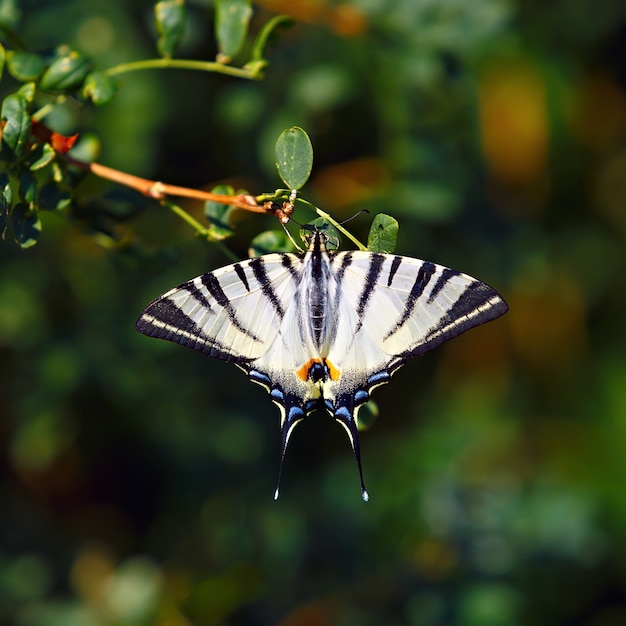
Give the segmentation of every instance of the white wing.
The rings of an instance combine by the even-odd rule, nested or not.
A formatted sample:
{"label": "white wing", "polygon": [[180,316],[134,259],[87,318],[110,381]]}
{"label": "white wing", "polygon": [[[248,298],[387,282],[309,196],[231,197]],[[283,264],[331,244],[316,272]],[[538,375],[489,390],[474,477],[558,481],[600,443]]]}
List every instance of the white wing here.
{"label": "white wing", "polygon": [[[369,340],[383,359],[390,357],[406,358],[419,355],[475,326],[499,317],[509,308],[494,289],[472,277],[440,265],[408,257],[364,252],[344,252],[333,257],[332,264],[340,278],[338,289],[343,297],[340,325],[345,320],[349,328],[356,323],[357,334],[353,337],[340,330],[337,337],[351,337],[351,343]],[[336,345],[338,350],[344,350],[345,346]],[[347,313],[351,309],[354,315]]]}
{"label": "white wing", "polygon": [[321,388],[297,373],[301,367],[317,356],[308,350],[311,344],[304,339],[305,327],[302,321],[307,312],[301,310],[297,294],[302,277],[303,256],[296,254],[270,254],[234,264],[200,276],[171,290],[147,306],[136,321],[136,329],[146,335],[171,341],[201,351],[210,356],[235,363],[247,373],[250,379],[266,388],[281,413],[281,468],[288,441],[295,425],[317,406]]}
{"label": "white wing", "polygon": [[[357,414],[360,407],[369,400],[369,394],[374,388],[387,382],[392,374],[410,357],[420,355],[471,328],[499,317],[509,309],[495,289],[469,276],[439,265],[411,258],[392,255],[353,251],[337,254],[332,259],[332,265],[337,281],[336,291],[341,296],[336,337],[327,360],[340,375],[324,381],[322,394],[327,408],[347,430],[360,468]],[[361,477],[363,496],[367,497]]]}
{"label": "white wing", "polygon": [[136,329],[143,334],[172,341],[203,352],[213,357],[234,362],[247,370],[250,363],[270,350],[276,339],[289,304],[293,300],[297,284],[294,276],[302,260],[296,255],[271,254],[237,263],[200,276],[174,288],[147,306],[137,320]]}
{"label": "white wing", "polygon": [[[367,390],[382,383],[378,375],[391,374],[408,358],[420,355],[471,328],[499,317],[509,309],[496,290],[467,275],[433,263],[407,257],[363,252],[345,252],[333,256],[332,264],[339,282],[337,289],[342,298],[338,319],[337,338],[327,358],[342,372],[334,395],[362,388]],[[373,386],[368,381],[372,376],[375,380]],[[330,381],[329,392],[334,388]]]}

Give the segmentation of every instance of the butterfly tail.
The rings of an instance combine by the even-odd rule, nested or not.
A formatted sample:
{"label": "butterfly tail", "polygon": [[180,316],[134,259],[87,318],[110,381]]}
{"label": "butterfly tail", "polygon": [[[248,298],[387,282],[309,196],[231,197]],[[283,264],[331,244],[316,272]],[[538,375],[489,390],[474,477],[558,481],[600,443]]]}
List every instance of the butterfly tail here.
{"label": "butterfly tail", "polygon": [[295,426],[305,417],[305,413],[301,406],[300,400],[295,397],[282,395],[281,402],[278,402],[274,396],[273,399],[279,407],[281,411],[281,445],[279,467],[278,477],[276,489],[274,495],[274,499],[277,500],[279,496],[282,472],[287,446],[292,432]]}
{"label": "butterfly tail", "polygon": [[354,396],[347,395],[338,398],[335,404],[334,413],[334,417],[346,430],[352,446],[359,474],[362,499],[367,502],[369,499],[369,495],[365,487],[363,476],[361,460],[359,435],[357,417],[358,409],[362,403],[356,405]]}

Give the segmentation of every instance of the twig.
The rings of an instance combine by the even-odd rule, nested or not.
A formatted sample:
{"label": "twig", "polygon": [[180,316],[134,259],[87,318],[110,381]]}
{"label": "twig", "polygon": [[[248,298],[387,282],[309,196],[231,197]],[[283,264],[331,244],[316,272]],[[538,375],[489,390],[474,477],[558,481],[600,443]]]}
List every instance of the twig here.
{"label": "twig", "polygon": [[136,190],[146,196],[158,200],[162,200],[169,196],[190,198],[205,201],[212,201],[227,205],[231,205],[244,210],[258,213],[275,214],[276,210],[272,202],[265,202],[260,206],[253,195],[247,194],[226,195],[172,185],[139,177],[96,163],[85,162],[65,154],[64,156],[69,165],[88,171],[101,178],[113,181]]}
{"label": "twig", "polygon": [[110,76],[117,76],[121,74],[134,71],[154,69],[182,69],[211,72],[219,73],[241,78],[255,80],[261,80],[263,77],[263,71],[266,64],[261,62],[242,68],[234,67],[218,62],[163,58],[158,58],[154,59],[148,59],[124,63],[107,69],[103,72]]}

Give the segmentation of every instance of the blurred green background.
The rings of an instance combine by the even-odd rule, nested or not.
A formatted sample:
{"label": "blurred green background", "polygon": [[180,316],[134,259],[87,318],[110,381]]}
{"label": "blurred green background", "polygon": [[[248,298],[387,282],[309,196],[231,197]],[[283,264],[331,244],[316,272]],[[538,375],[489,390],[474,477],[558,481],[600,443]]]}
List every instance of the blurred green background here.
{"label": "blurred green background", "polygon": [[[266,79],[260,83],[185,71],[147,71],[123,75],[117,100],[98,110],[69,104],[48,121],[58,132],[94,132],[102,142],[101,163],[156,180],[205,189],[222,181],[259,193],[281,186],[273,165],[273,146],[280,131],[297,123],[309,132],[315,149],[314,173],[303,194],[340,220],[362,208],[389,213],[401,222],[397,252],[453,266],[501,290],[512,310],[502,319],[474,330],[405,367],[375,396],[381,415],[362,436],[364,470],[371,501],[361,502],[353,457],[343,430],[321,413],[296,429],[287,454],[281,499],[272,501],[279,456],[278,413],[265,392],[232,366],[134,332],[134,320],[144,305],[171,287],[228,260],[158,204],[145,200],[139,216],[97,204],[112,185],[89,177],[78,194],[101,208],[109,226],[126,244],[113,252],[84,229],[79,215],[45,214],[40,244],[24,252],[7,239],[0,247],[0,623],[21,626],[249,625],[312,626],[622,626],[626,621],[626,7],[622,0],[352,0],[266,0],[255,4],[254,30],[279,11],[297,20],[271,51]],[[151,2],[115,0],[34,0],[23,4],[23,37],[32,50],[67,42],[89,56],[99,68],[155,55]],[[199,0],[188,3],[189,23],[178,57],[211,59],[215,56],[211,5]],[[232,248],[244,258],[251,237],[277,223],[255,215],[242,217]],[[364,239],[370,220],[361,216],[350,227]],[[5,77],[2,92],[16,87]],[[185,206],[199,217],[203,207]]]}

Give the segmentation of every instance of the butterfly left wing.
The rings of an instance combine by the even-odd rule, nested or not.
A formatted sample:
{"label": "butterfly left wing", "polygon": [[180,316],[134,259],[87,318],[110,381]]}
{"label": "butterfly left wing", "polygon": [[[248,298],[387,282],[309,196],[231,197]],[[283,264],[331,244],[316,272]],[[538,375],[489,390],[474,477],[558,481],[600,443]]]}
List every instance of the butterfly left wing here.
{"label": "butterfly left wing", "polygon": [[[385,254],[352,251],[336,254],[331,261],[338,282],[337,292],[341,294],[336,339],[327,358],[339,375],[325,382],[323,394],[327,408],[348,432],[361,474],[357,417],[359,408],[368,401],[372,390],[388,381],[391,376],[408,358],[420,355],[471,328],[499,317],[509,309],[495,289],[471,277],[440,265],[411,258]],[[361,475],[362,494],[367,498]]]}
{"label": "butterfly left wing", "polygon": [[233,362],[247,370],[250,364],[263,355],[272,347],[280,329],[286,306],[293,298],[296,287],[293,275],[293,267],[301,261],[297,255],[285,254],[271,254],[230,265],[197,277],[178,286],[155,300],[144,309],[136,323],[136,329],[146,335],[172,341],[203,352],[215,358]]}
{"label": "butterfly left wing", "polygon": [[136,329],[146,335],[171,341],[200,351],[212,357],[232,362],[245,371],[250,379],[265,388],[281,412],[281,469],[288,441],[295,425],[318,405],[319,387],[297,373],[299,369],[312,358],[302,340],[302,312],[297,295],[303,260],[299,254],[270,254],[230,265],[200,276],[182,284],[159,297],[145,308],[136,322]]}

